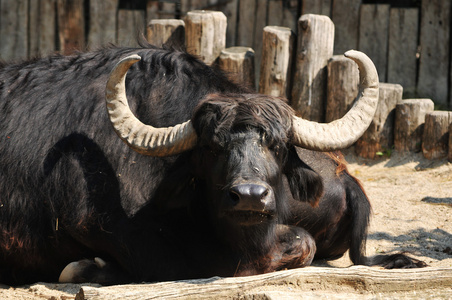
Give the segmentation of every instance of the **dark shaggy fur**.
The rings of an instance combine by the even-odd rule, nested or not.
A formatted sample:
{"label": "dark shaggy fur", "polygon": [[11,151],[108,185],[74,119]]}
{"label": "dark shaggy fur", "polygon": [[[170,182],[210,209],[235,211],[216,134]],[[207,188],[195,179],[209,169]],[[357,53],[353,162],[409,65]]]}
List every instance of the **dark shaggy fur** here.
{"label": "dark shaggy fur", "polygon": [[[370,209],[363,190],[348,173],[336,174],[337,164],[328,156],[290,146],[292,110],[280,99],[252,94],[244,88],[232,83],[219,71],[209,67],[187,53],[151,48],[110,48],[68,56],[55,56],[0,66],[0,282],[10,284],[57,280],[60,273],[68,263],[86,258],[73,280],[94,281],[106,284],[122,282],[179,279],[218,275],[227,276],[260,273],[284,268],[308,265],[314,257],[330,258],[342,255],[351,246],[353,262],[362,263],[364,241]],[[107,116],[104,100],[105,86],[110,72],[121,58],[136,53],[143,59],[131,67],[126,78],[127,94],[131,108],[140,120],[155,127],[171,126],[192,119],[199,137],[197,148],[177,156],[161,158],[143,156],[131,150],[114,134]],[[240,210],[230,188],[244,182],[266,187],[268,200],[265,214]],[[98,255],[109,264],[103,268],[92,261]],[[251,226],[239,224],[260,219]]]}

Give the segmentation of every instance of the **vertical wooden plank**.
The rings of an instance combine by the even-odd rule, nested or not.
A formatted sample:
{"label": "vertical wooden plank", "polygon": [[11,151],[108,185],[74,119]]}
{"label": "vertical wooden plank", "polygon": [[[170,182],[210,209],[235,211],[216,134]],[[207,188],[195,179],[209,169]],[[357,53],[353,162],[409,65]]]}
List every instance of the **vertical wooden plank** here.
{"label": "vertical wooden plank", "polygon": [[176,13],[176,3],[174,2],[165,2],[167,1],[160,3],[161,7],[161,9],[159,14],[159,18],[162,19],[174,19],[176,16],[175,11]]}
{"label": "vertical wooden plank", "polygon": [[146,24],[150,24],[148,23],[153,20],[159,19],[159,4],[158,0],[148,0],[146,3]]}
{"label": "vertical wooden plank", "polygon": [[[296,32],[297,28],[297,22],[299,15],[299,5],[301,5],[301,1],[293,0],[283,1],[284,4],[283,9],[284,9],[283,14],[283,19],[282,26],[290,28],[294,32]],[[327,0],[330,1],[332,0]]]}
{"label": "vertical wooden plank", "polygon": [[237,28],[238,3],[238,0],[232,0],[227,3],[225,7],[222,11],[225,15],[227,18],[227,22],[226,43],[226,47],[231,47],[235,45],[236,44]]}
{"label": "vertical wooden plank", "polygon": [[449,44],[450,34],[450,22],[451,0],[422,0],[420,38],[421,53],[419,67],[419,73],[417,91],[419,96],[432,99],[437,104],[441,104],[444,108],[448,103],[448,88],[449,81],[448,77],[449,67],[450,43]]}
{"label": "vertical wooden plank", "polygon": [[290,93],[291,81],[292,51],[295,38],[294,34],[289,27],[269,26],[264,28],[262,62],[260,72],[259,93],[280,97],[289,98]]}
{"label": "vertical wooden plank", "polygon": [[281,0],[271,0],[269,1],[268,2],[268,20],[267,25],[274,26],[281,26],[283,22],[284,13],[283,12],[283,1]]}
{"label": "vertical wooden plank", "polygon": [[147,27],[147,39],[149,43],[158,47],[162,47],[164,45],[178,49],[183,49],[185,46],[185,24],[183,20],[173,19],[157,19],[150,21]]}
{"label": "vertical wooden plank", "polygon": [[255,31],[254,37],[253,48],[255,52],[255,65],[257,66],[255,69],[255,78],[258,84],[260,76],[260,70],[262,55],[263,29],[268,25],[267,19],[267,15],[268,11],[267,4],[267,0],[257,0],[256,4],[257,6],[256,10]]}
{"label": "vertical wooden plank", "polygon": [[4,60],[8,60],[22,58],[26,58],[28,55],[28,15],[29,9],[28,0],[1,0],[0,5],[0,59]]}
{"label": "vertical wooden plank", "polygon": [[117,43],[116,39],[117,33],[116,34],[117,16],[117,8],[120,0],[104,0],[102,1],[89,1],[90,7],[89,29],[88,40],[88,46],[95,47],[109,43]]}
{"label": "vertical wooden plank", "polygon": [[334,25],[330,18],[326,16],[308,14],[300,17],[298,24],[298,36],[296,62],[296,67],[294,81],[297,84],[293,84],[291,103],[297,114],[306,119],[319,122],[324,122],[326,95],[327,65],[328,61],[333,56],[334,32]]}
{"label": "vertical wooden plank", "polygon": [[256,0],[239,0],[239,10],[240,12],[238,20],[237,45],[242,46],[252,47],[253,46],[255,27],[255,20]]}
{"label": "vertical wooden plank", "polygon": [[145,32],[145,10],[138,10],[118,9],[118,23],[117,42],[119,45],[126,46],[134,47],[138,46],[137,39],[139,35]]}
{"label": "vertical wooden plank", "polygon": [[66,55],[73,53],[76,50],[83,50],[85,46],[85,24],[83,0],[57,0],[58,28],[60,47],[61,52]]}
{"label": "vertical wooden plank", "polygon": [[29,55],[32,56],[50,54],[56,50],[56,9],[56,0],[41,0],[37,1],[29,1],[30,9],[29,22],[31,27],[29,38]]}
{"label": "vertical wooden plank", "polygon": [[219,56],[222,50],[225,49],[226,39],[226,30],[227,22],[226,17],[222,12],[214,11],[193,11],[188,13],[185,19],[186,37],[186,48],[189,53],[199,56],[206,64],[212,64]]}
{"label": "vertical wooden plank", "polygon": [[332,11],[332,19],[335,25],[335,33],[334,54],[343,54],[349,50],[358,48],[359,24],[359,20],[361,0],[333,0]]}
{"label": "vertical wooden plank", "polygon": [[359,50],[367,54],[373,61],[377,69],[380,82],[386,82],[387,66],[388,33],[389,25],[389,15],[390,5],[379,5],[367,4],[361,6],[359,37]]}
{"label": "vertical wooden plank", "polygon": [[302,15],[305,14],[312,14],[325,15],[329,17],[331,17],[331,11],[332,1],[334,0],[303,0],[302,11]]}
{"label": "vertical wooden plank", "polygon": [[328,64],[327,96],[325,122],[329,123],[330,122],[341,118],[349,111],[358,95],[359,89],[359,73],[357,65],[355,62],[347,58],[343,55],[334,55]]}
{"label": "vertical wooden plank", "polygon": [[405,96],[414,96],[416,85],[417,63],[417,58],[416,58],[418,43],[417,44],[418,34],[418,8],[392,8],[390,14],[389,37],[388,60],[388,73],[387,82],[396,83],[403,85]]}

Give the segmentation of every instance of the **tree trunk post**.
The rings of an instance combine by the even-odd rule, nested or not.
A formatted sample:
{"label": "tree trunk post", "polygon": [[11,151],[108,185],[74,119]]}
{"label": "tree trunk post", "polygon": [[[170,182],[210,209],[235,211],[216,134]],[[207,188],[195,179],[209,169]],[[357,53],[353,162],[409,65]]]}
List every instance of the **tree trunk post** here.
{"label": "tree trunk post", "polygon": [[335,55],[328,63],[327,97],[325,122],[330,122],[341,118],[348,112],[356,99],[359,91],[359,72],[356,63],[342,55]]}
{"label": "tree trunk post", "polygon": [[334,25],[330,18],[326,16],[308,14],[300,17],[298,23],[298,36],[296,62],[296,67],[293,85],[291,103],[297,114],[306,119],[314,121],[323,122],[325,117],[326,87],[327,73],[327,64],[329,59],[333,56],[334,36]]}
{"label": "tree trunk post", "polygon": [[259,85],[259,93],[275,96],[289,98],[291,86],[291,77],[292,53],[294,41],[294,35],[290,28],[275,26],[268,26],[264,28],[263,41],[263,48],[261,66]]}
{"label": "tree trunk post", "polygon": [[226,39],[226,31],[227,21],[226,17],[222,12],[212,11],[193,11],[188,13],[185,19],[186,37],[186,47],[188,52],[201,58],[206,64],[211,65],[220,55],[221,51],[225,49]]}
{"label": "tree trunk post", "polygon": [[379,156],[380,153],[386,151],[390,151],[394,143],[394,132],[395,110],[397,104],[402,100],[403,88],[401,85],[396,84],[380,83],[379,100],[376,112],[370,125],[366,132],[363,135],[355,144],[355,153],[361,157],[374,159]]}
{"label": "tree trunk post", "polygon": [[421,151],[422,139],[424,128],[426,114],[434,110],[434,104],[432,100],[428,99],[405,99],[396,105],[395,127],[394,134],[394,144],[395,150],[401,152],[408,151],[419,152]]}
{"label": "tree trunk post", "polygon": [[219,67],[226,72],[230,76],[232,80],[240,84],[243,84],[255,90],[254,57],[254,53],[253,49],[246,47],[231,47],[223,50],[220,55],[219,60]]}
{"label": "tree trunk post", "polygon": [[448,156],[449,128],[449,127],[452,122],[452,112],[446,111],[435,111],[426,114],[425,119],[425,124],[423,136],[422,149],[423,154],[425,158],[430,159],[434,159],[443,158]]}
{"label": "tree trunk post", "polygon": [[147,39],[149,43],[153,45],[158,47],[162,47],[163,45],[171,47],[180,48],[185,45],[185,24],[183,20],[173,19],[157,19],[149,21],[147,28]]}

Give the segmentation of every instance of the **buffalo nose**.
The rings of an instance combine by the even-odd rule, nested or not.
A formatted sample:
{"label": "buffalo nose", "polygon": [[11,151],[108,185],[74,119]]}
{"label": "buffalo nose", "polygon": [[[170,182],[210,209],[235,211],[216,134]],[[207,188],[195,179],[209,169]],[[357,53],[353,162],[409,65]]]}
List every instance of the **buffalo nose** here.
{"label": "buffalo nose", "polygon": [[242,184],[234,186],[230,189],[230,195],[234,205],[235,205],[241,202],[252,202],[250,203],[261,202],[265,205],[265,199],[269,193],[269,189],[264,186],[256,184]]}

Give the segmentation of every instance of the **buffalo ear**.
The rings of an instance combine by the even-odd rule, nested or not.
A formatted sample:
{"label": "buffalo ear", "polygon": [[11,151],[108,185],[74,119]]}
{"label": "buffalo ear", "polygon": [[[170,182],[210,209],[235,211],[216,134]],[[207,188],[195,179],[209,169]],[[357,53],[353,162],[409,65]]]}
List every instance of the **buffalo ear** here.
{"label": "buffalo ear", "polygon": [[288,157],[285,165],[284,172],[287,177],[291,193],[295,199],[304,202],[308,202],[311,206],[316,207],[323,194],[324,189],[323,186],[323,181],[320,175],[304,162],[299,157],[294,147],[290,147]]}

